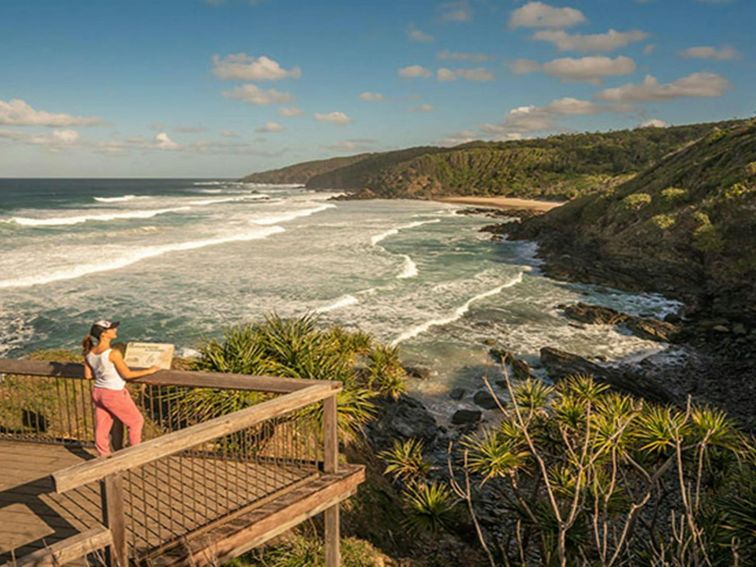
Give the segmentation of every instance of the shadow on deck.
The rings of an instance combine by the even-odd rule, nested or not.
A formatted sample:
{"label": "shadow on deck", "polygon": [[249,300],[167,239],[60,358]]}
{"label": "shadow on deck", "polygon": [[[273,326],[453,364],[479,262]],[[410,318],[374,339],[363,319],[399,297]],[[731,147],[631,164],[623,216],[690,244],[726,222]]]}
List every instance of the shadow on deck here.
{"label": "shadow on deck", "polygon": [[[353,494],[364,479],[363,467],[337,464],[335,384],[297,383],[298,389],[228,415],[181,427],[154,420],[152,438],[139,446],[121,450],[108,459],[97,458],[85,442],[75,439],[88,429],[85,404],[76,410],[77,420],[57,412],[44,416],[44,432],[36,419],[31,429],[9,422],[28,401],[8,395],[8,388],[19,385],[8,378],[0,382],[0,555],[0,564],[41,565],[94,562],[101,564],[216,565],[237,556],[290,529],[311,516],[325,512],[328,566],[338,565],[338,503]],[[315,403],[323,403],[324,423],[316,429],[305,425],[302,409]],[[167,381],[185,388],[192,379],[205,384],[193,373],[165,371],[157,388],[164,388]],[[151,413],[144,400],[155,400],[155,392],[139,397],[146,415]],[[223,387],[225,375],[216,375],[215,386]],[[240,387],[235,378],[230,385]]]}

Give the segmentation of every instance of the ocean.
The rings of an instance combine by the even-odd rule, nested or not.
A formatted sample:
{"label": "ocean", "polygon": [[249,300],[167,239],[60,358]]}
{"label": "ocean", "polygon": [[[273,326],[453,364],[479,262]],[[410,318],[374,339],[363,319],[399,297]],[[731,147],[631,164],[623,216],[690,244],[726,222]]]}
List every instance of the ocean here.
{"label": "ocean", "polygon": [[0,179],[0,356],[18,356],[37,349],[58,348],[77,349],[91,322],[102,317],[121,320],[122,339],[175,343],[179,353],[191,354],[204,339],[220,337],[230,325],[257,320],[272,312],[291,318],[314,311],[324,324],[335,323],[367,331],[383,341],[399,345],[407,363],[429,368],[430,380],[412,380],[411,388],[442,421],[458,408],[473,407],[471,396],[455,402],[448,397],[449,389],[461,386],[471,393],[483,387],[482,376],[497,377],[486,353],[492,344],[508,349],[537,367],[539,349],[546,345],[612,362],[638,358],[661,350],[665,345],[636,338],[609,326],[578,325],[561,315],[557,304],[579,301],[603,305],[633,314],[661,317],[680,308],[679,304],[656,294],[632,294],[597,286],[560,282],[541,275],[534,243],[494,240],[480,228],[495,221],[484,216],[461,214],[461,206],[410,200],[332,201],[336,193],[312,192],[295,185],[258,185],[227,180],[61,179]]}

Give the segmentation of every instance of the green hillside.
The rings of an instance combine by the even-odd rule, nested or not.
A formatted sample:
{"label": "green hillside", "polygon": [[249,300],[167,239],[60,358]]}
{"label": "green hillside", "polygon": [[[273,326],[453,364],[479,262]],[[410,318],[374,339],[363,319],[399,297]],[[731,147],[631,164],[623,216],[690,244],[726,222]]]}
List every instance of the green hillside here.
{"label": "green hillside", "polygon": [[308,182],[311,177],[345,167],[369,157],[372,154],[361,154],[353,156],[330,158],[332,159],[310,161],[297,164],[274,170],[251,174],[241,179],[240,181],[258,183],[285,184],[304,184]]}
{"label": "green hillside", "polygon": [[495,195],[560,199],[570,198],[614,186],[653,164],[666,155],[704,136],[714,128],[727,128],[735,122],[724,122],[659,128],[641,128],[617,132],[562,135],[539,139],[503,142],[474,142],[450,148],[422,147],[304,163],[273,171],[246,176],[245,181],[304,183],[312,189],[345,189],[385,198],[429,198],[454,195]]}
{"label": "green hillside", "polygon": [[579,198],[540,217],[526,221],[515,231],[518,237],[538,239],[547,258],[569,257],[570,271],[621,283],[646,282],[645,287],[692,299],[703,310],[734,320],[753,321],[756,316],[756,165],[756,121],[750,120],[725,128],[716,128],[701,140],[667,157],[627,182],[612,189]]}

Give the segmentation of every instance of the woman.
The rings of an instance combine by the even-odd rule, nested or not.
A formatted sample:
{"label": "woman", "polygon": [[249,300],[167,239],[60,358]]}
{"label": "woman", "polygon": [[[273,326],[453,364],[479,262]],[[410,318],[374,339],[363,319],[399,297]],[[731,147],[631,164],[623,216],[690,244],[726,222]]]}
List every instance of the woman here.
{"label": "woman", "polygon": [[94,378],[95,382],[92,392],[92,398],[95,409],[95,443],[97,452],[101,456],[111,455],[110,434],[114,418],[119,419],[128,429],[129,442],[132,447],[140,443],[144,419],[125,386],[127,381],[152,374],[158,371],[160,367],[154,366],[144,370],[134,371],[127,366],[120,352],[111,348],[111,343],[117,336],[117,330],[119,323],[101,319],[91,326],[90,333],[83,339],[84,376],[88,380]]}

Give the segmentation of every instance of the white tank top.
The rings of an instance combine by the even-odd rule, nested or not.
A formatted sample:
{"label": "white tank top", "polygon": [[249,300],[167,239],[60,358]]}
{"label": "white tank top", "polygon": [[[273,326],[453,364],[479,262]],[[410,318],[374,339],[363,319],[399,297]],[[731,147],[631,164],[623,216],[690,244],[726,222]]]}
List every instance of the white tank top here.
{"label": "white tank top", "polygon": [[87,354],[86,359],[93,370],[95,379],[95,387],[113,390],[121,390],[125,387],[126,383],[120,375],[114,365],[109,359],[111,349],[107,349],[99,355],[91,352]]}

